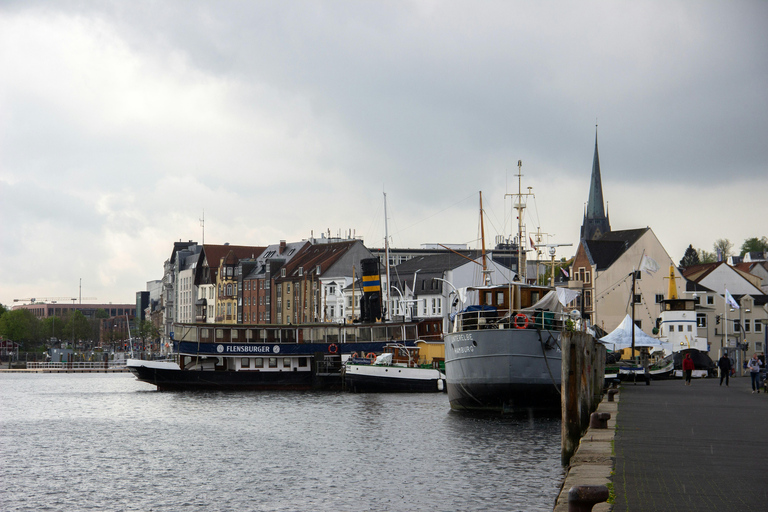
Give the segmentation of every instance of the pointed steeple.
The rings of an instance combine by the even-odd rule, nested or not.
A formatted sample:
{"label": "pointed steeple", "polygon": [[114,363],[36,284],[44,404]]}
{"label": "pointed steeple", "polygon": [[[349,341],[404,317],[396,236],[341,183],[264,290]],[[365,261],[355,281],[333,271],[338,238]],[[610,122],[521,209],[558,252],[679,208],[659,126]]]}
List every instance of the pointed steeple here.
{"label": "pointed steeple", "polygon": [[595,146],[589,194],[586,210],[581,230],[581,239],[590,240],[598,239],[603,235],[610,232],[610,224],[605,212],[604,204],[599,160],[597,130],[597,125],[596,127]]}

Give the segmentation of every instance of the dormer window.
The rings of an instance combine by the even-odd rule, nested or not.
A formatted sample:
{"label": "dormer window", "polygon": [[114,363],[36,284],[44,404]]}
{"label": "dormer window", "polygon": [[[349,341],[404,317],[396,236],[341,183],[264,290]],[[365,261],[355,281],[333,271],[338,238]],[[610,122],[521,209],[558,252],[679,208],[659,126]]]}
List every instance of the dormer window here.
{"label": "dormer window", "polygon": [[301,266],[299,267],[298,268],[298,274],[299,276],[303,276],[303,267]]}
{"label": "dormer window", "polygon": [[283,268],[281,268],[281,277],[286,277],[286,270],[283,266]]}

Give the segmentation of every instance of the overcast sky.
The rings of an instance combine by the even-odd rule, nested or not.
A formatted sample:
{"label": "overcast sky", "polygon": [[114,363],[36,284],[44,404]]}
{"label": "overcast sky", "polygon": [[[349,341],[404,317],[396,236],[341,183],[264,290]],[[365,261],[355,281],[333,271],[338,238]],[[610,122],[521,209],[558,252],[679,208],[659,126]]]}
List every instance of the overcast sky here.
{"label": "overcast sky", "polygon": [[13,298],[75,296],[82,278],[82,295],[102,302],[131,303],[149,280],[160,279],[174,240],[202,240],[201,217],[205,216],[205,243],[261,245],[352,231],[371,248],[384,245],[383,191],[386,195],[392,247],[418,247],[424,243],[460,243],[479,248],[478,191],[483,191],[487,242],[516,229],[507,193],[517,189],[517,161],[522,160],[523,187],[536,194],[525,219],[527,229],[551,234],[550,242],[574,245],[560,249],[557,257],[574,255],[589,189],[597,122],[604,196],[614,230],[650,226],[676,263],[689,245],[711,251],[716,238],[729,238],[737,249],[746,238],[768,236],[768,1],[502,2],[121,1],[23,1],[0,3],[0,303],[13,306]]}

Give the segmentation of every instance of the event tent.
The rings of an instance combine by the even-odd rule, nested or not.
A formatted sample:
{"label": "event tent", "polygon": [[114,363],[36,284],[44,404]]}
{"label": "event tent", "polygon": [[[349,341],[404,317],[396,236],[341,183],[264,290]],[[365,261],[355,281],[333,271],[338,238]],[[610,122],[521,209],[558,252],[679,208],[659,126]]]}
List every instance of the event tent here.
{"label": "event tent", "polygon": [[617,328],[605,336],[598,340],[610,349],[616,351],[632,347],[632,332],[631,328],[634,327],[635,337],[635,348],[646,347],[650,347],[651,351],[655,350],[670,349],[669,344],[661,342],[659,339],[652,337],[643,332],[640,328],[633,324],[632,320],[629,313]]}

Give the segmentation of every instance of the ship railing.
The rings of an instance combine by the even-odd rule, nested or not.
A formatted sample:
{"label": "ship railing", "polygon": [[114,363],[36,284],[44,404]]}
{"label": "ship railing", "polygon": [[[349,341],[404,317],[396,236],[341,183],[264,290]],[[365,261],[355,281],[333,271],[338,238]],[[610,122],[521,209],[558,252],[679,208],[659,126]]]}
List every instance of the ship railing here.
{"label": "ship railing", "polygon": [[564,330],[570,318],[568,314],[541,310],[532,312],[528,310],[513,310],[510,315],[505,311],[490,311],[470,311],[458,313],[454,322],[458,331],[464,331],[488,329],[513,328],[526,329]]}
{"label": "ship railing", "polygon": [[116,369],[124,369],[126,366],[126,360],[113,360],[115,361],[69,362],[27,362],[26,368],[31,370],[35,369],[46,370],[44,369],[91,370]]}

